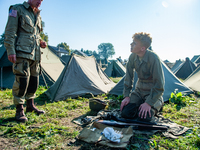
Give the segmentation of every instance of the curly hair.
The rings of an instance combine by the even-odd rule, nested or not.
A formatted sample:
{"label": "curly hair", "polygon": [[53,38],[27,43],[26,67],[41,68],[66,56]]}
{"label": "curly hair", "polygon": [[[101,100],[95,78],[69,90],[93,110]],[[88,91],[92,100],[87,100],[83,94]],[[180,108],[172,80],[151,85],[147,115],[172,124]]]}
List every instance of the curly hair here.
{"label": "curly hair", "polygon": [[151,45],[152,41],[152,37],[150,37],[150,34],[142,32],[138,32],[140,33],[135,33],[132,38],[140,41],[142,44],[146,49]]}

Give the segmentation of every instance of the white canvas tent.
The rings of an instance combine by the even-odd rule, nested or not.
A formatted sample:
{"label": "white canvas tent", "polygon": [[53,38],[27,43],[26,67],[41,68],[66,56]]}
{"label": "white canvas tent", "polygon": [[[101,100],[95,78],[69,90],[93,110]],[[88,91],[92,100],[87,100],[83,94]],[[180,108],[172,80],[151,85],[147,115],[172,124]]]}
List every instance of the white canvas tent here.
{"label": "white canvas tent", "polygon": [[195,70],[189,77],[184,80],[184,84],[186,85],[195,91],[196,91],[200,92],[200,66],[198,66]]}
{"label": "white canvas tent", "polygon": [[[175,89],[178,89],[178,91],[186,94],[192,93],[193,91],[178,79],[171,71],[166,65],[166,64],[162,62],[163,72],[164,72],[165,80],[164,92],[163,97],[164,101],[168,101],[172,92],[174,92]],[[123,93],[124,83],[124,79],[125,75],[117,84],[109,93],[111,94],[118,95],[122,95]],[[134,80],[133,90],[135,89],[135,85],[137,81],[138,77],[137,78],[137,74],[135,71]]]}
{"label": "white canvas tent", "polygon": [[[43,82],[49,82],[49,80],[53,83],[49,84],[46,85],[52,85],[58,78],[64,68],[64,66],[60,60],[60,58],[52,52],[49,48],[44,48],[46,49],[41,49],[42,54],[41,57],[42,57],[41,59],[42,75],[43,80],[40,80],[40,85],[42,81]],[[46,77],[45,79],[44,81],[44,77]]]}
{"label": "white canvas tent", "polygon": [[102,70],[95,60],[94,56],[86,57],[81,56],[74,54],[73,54],[68,64],[69,65],[66,65],[58,79],[46,92],[46,94],[52,101],[56,101],[63,100],[70,97],[73,98],[84,95],[87,93],[92,93],[93,95],[97,95],[101,94],[106,93],[113,87],[115,86],[115,83],[110,80]]}

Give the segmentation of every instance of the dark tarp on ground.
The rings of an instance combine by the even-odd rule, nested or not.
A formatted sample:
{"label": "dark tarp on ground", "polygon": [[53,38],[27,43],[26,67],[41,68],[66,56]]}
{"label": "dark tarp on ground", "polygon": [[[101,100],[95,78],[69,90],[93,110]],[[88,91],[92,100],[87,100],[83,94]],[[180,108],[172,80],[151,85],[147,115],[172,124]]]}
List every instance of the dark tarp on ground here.
{"label": "dark tarp on ground", "polygon": [[109,77],[123,77],[125,75],[126,69],[118,60],[112,60],[109,62],[111,62],[104,71],[107,75]]}
{"label": "dark tarp on ground", "polygon": [[81,56],[74,54],[73,54],[69,62],[65,67],[59,77],[57,81],[46,91],[46,95],[53,101],[56,101],[63,100],[70,97],[73,98],[84,95],[87,93],[92,93],[93,95],[97,95],[101,94],[106,93],[113,87],[115,86],[115,83],[110,80],[97,63],[94,57],[95,56],[85,57]]}
{"label": "dark tarp on ground", "polygon": [[[176,77],[166,65],[162,62],[163,72],[164,70],[165,81],[164,92],[163,97],[164,101],[168,101],[172,92],[174,92],[175,89],[178,89],[178,91],[186,94],[192,93],[193,91],[189,88]],[[125,75],[109,93],[111,94],[118,95],[122,95],[123,93],[124,83],[124,79]],[[135,71],[134,82],[133,89],[135,89],[135,85],[138,78],[137,75],[137,74]]]}

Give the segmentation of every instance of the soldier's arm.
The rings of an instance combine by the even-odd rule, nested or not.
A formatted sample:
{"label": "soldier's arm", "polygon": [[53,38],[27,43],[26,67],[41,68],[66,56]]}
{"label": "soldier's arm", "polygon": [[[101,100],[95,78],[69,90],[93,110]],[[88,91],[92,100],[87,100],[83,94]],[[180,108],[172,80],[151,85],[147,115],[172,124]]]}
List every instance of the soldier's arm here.
{"label": "soldier's arm", "polygon": [[5,30],[5,37],[4,44],[7,51],[8,57],[10,54],[10,57],[15,56],[16,58],[15,45],[15,38],[17,34],[18,26],[19,12],[16,7],[12,6],[11,6],[9,10],[9,14],[7,24]]}
{"label": "soldier's arm", "polygon": [[124,81],[124,89],[123,93],[124,97],[129,97],[131,91],[133,87],[134,70],[133,65],[133,54],[131,54],[128,61],[126,68],[126,73]]}
{"label": "soldier's arm", "polygon": [[147,99],[146,102],[147,103],[152,106],[155,104],[162,95],[164,91],[164,75],[161,62],[158,56],[156,56],[156,57],[152,63],[153,64],[151,68],[150,67],[153,78],[153,83],[154,85],[152,89],[151,90],[150,94]]}

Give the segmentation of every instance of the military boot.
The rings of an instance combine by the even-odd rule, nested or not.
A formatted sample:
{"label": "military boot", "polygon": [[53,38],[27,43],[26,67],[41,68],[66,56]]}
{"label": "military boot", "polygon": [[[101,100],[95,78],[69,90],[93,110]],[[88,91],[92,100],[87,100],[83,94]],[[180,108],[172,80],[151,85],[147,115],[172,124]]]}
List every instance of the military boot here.
{"label": "military boot", "polygon": [[18,104],[16,107],[16,112],[15,119],[20,122],[24,122],[28,121],[28,120],[25,115],[24,113],[24,109],[22,104]]}
{"label": "military boot", "polygon": [[45,112],[45,111],[37,109],[35,105],[34,104],[34,99],[31,99],[27,100],[27,103],[26,112],[34,112],[38,114],[38,115],[46,113]]}

